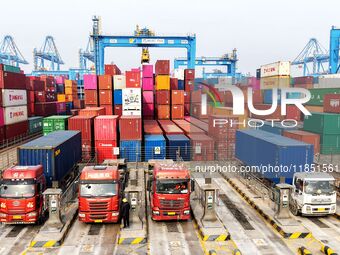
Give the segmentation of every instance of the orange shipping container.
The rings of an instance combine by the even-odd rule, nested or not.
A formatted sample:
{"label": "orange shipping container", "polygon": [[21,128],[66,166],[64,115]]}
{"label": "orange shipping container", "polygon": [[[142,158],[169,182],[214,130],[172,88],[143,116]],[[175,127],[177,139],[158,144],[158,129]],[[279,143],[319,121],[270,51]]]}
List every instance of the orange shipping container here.
{"label": "orange shipping container", "polygon": [[283,136],[297,140],[310,144],[312,144],[314,147],[314,154],[318,154],[320,151],[320,135],[318,134],[313,133],[299,130],[292,130],[290,131],[285,131],[283,132]]}
{"label": "orange shipping container", "polygon": [[57,97],[57,101],[60,102],[65,102],[66,101],[66,97],[65,94],[58,94]]}
{"label": "orange shipping container", "polygon": [[157,105],[156,107],[157,119],[170,119],[170,106],[168,105]]}
{"label": "orange shipping container", "polygon": [[171,104],[176,105],[183,105],[184,103],[184,91],[182,90],[172,90],[171,95]]}
{"label": "orange shipping container", "polygon": [[105,108],[103,107],[86,107],[86,108],[79,111],[79,116],[94,116],[105,115]]}
{"label": "orange shipping container", "polygon": [[65,87],[65,88],[69,88],[76,87],[76,85],[77,85],[75,81],[71,80],[66,80],[64,81]]}
{"label": "orange shipping container", "polygon": [[171,119],[184,119],[184,105],[172,105],[171,110]]}
{"label": "orange shipping container", "polygon": [[98,77],[99,89],[102,90],[111,90],[112,88],[112,76],[110,75],[99,75]]}

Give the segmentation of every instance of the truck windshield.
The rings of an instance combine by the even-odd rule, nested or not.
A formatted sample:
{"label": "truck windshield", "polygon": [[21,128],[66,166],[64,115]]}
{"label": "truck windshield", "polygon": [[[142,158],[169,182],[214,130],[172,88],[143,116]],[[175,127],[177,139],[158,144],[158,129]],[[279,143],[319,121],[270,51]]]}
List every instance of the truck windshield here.
{"label": "truck windshield", "polygon": [[117,184],[113,183],[102,183],[98,184],[81,184],[80,187],[80,195],[84,197],[99,196],[112,196],[117,195]]}
{"label": "truck windshield", "polygon": [[35,193],[35,185],[29,184],[15,184],[11,185],[9,184],[5,184],[4,186],[3,184],[0,190],[0,195],[1,197],[10,198],[24,198],[33,197]]}
{"label": "truck windshield", "polygon": [[186,180],[157,180],[156,183],[156,191],[157,193],[166,194],[187,194],[188,192],[188,181]]}
{"label": "truck windshield", "polygon": [[328,194],[334,192],[334,181],[305,181],[304,184],[304,189],[305,193],[310,194],[320,195],[321,194]]}

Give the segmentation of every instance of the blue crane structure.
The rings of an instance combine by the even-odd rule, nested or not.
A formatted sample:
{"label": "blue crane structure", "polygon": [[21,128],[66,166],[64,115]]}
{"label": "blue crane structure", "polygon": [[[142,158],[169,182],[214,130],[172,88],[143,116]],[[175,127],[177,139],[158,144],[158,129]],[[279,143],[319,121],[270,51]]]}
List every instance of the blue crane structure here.
{"label": "blue crane structure", "polygon": [[45,65],[45,61],[49,61],[50,63],[50,70],[53,71],[60,71],[60,65],[63,65],[64,63],[61,57],[54,41],[54,38],[51,36],[47,36],[40,50],[38,51],[35,47],[33,55],[34,59],[34,71],[43,71],[48,70],[46,66]]}
{"label": "blue crane structure", "polygon": [[94,63],[94,57],[93,42],[90,36],[89,38],[86,49],[85,51],[81,49],[79,51],[79,65],[80,69],[90,69],[88,66],[88,62],[90,62]]}
{"label": "blue crane structure", "polygon": [[[209,73],[204,71],[206,70],[203,67],[203,78],[216,77],[222,77],[229,76],[234,77],[237,75],[236,72],[236,65],[238,60],[237,57],[237,51],[235,48],[231,54],[225,54],[221,57],[196,57],[195,62],[195,66],[204,66],[202,67],[211,66],[226,66],[227,68],[227,72],[223,72],[218,70],[214,70],[214,72]],[[180,68],[178,67],[183,66],[187,65],[187,58],[175,58],[174,63],[174,68]]]}
{"label": "blue crane structure", "polygon": [[11,65],[19,66],[19,64],[28,64],[28,63],[25,59],[16,45],[12,36],[8,35],[6,35],[0,46],[0,63]]}
{"label": "blue crane structure", "polygon": [[[292,61],[291,65],[303,65],[303,75],[317,75],[326,73],[333,74],[338,73],[340,65],[339,60],[340,33],[340,28],[337,28],[333,25],[330,31],[330,36],[329,51],[322,47],[318,41],[314,38],[311,39],[297,57]],[[307,65],[313,62],[313,68],[311,71]],[[325,63],[328,63],[328,68],[323,67]]]}
{"label": "blue crane structure", "polygon": [[102,35],[100,31],[100,24],[101,26],[100,17],[94,16],[92,20],[93,22],[93,29],[91,37],[93,40],[94,48],[95,64],[96,74],[100,75],[104,73],[104,52],[106,47],[135,47],[148,48],[152,47],[165,48],[183,48],[187,50],[187,64],[188,68],[195,68],[196,48],[196,35],[178,36],[160,36],[156,35],[152,36],[148,35]]}

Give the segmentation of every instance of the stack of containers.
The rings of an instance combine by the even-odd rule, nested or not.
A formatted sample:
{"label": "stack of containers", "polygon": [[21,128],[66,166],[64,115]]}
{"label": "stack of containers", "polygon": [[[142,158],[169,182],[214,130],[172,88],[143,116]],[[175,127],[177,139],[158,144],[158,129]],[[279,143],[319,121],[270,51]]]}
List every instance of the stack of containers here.
{"label": "stack of containers", "polygon": [[63,76],[59,76],[55,78],[56,83],[57,99],[58,102],[64,102],[66,101],[65,90],[65,77]]}
{"label": "stack of containers", "polygon": [[[194,91],[195,75],[195,70],[193,69],[185,69],[184,72],[184,80],[185,98],[185,108],[186,116],[189,116],[192,110],[191,107],[192,107],[196,106],[191,104],[193,103],[190,101],[191,94],[191,91]],[[200,113],[201,111],[201,109],[200,104],[197,108]],[[201,113],[200,114],[201,116]]]}
{"label": "stack of containers", "polygon": [[305,116],[303,128],[306,131],[312,132],[320,135],[320,154],[340,154],[340,114],[328,113],[318,113],[314,112],[309,116]]}
{"label": "stack of containers", "polygon": [[[238,117],[227,117],[223,115],[210,115],[209,118],[208,135],[214,139],[215,143],[216,160],[226,160],[233,159],[235,155],[235,147],[236,131],[238,128]],[[216,121],[217,119],[223,121]]]}
{"label": "stack of containers", "polygon": [[10,69],[10,67],[5,65],[0,65],[0,134],[0,140],[11,139],[15,137],[27,134],[28,128],[27,102],[26,81],[25,74],[6,71],[4,71]]}
{"label": "stack of containers", "polygon": [[73,80],[65,80],[65,102],[72,102],[77,99],[78,99],[77,84],[77,82]]}
{"label": "stack of containers", "polygon": [[113,115],[113,103],[112,76],[110,75],[99,75],[98,77],[99,91],[99,102],[100,106],[105,108],[106,114],[107,115]]}
{"label": "stack of containers", "polygon": [[157,60],[155,66],[155,77],[156,99],[156,113],[157,119],[170,119],[170,75],[169,77],[170,69],[170,61],[168,60]]}
{"label": "stack of containers", "polygon": [[120,116],[122,115],[122,110],[123,108],[122,103],[123,105],[122,94],[122,90],[126,88],[126,79],[125,75],[115,75],[113,76],[114,96],[114,114]]}
{"label": "stack of containers", "polygon": [[140,69],[133,69],[130,71],[126,71],[126,88],[122,89],[122,115],[125,116],[142,116],[142,102],[140,82]]}
{"label": "stack of containers", "polygon": [[57,114],[57,106],[56,102],[57,98],[56,90],[56,86],[54,77],[50,76],[46,76],[44,75],[40,77],[41,81],[43,81],[43,87],[38,89],[41,89],[39,90],[35,90],[35,107],[34,112],[36,116],[44,116],[44,117]]}
{"label": "stack of containers", "polygon": [[184,90],[185,85],[184,87],[185,82],[184,81],[185,77],[184,73],[184,69],[174,69],[174,71],[173,76],[175,80],[176,78],[176,80],[172,82],[176,84],[175,82],[177,79],[177,87],[174,89],[183,90]]}
{"label": "stack of containers", "polygon": [[84,76],[84,88],[85,102],[85,106],[94,107],[98,106],[98,100],[97,81],[97,76],[94,74],[87,74],[85,75]]}
{"label": "stack of containers", "polygon": [[43,91],[44,89],[44,82],[39,79],[41,78],[38,77],[33,76],[29,77],[26,77],[26,83],[27,95],[27,99],[28,105],[27,103],[28,111],[28,116],[30,117],[35,115],[35,91]]}
{"label": "stack of containers", "polygon": [[142,78],[143,108],[143,118],[146,119],[154,119],[154,90],[153,92],[154,86],[153,71],[153,67],[152,65],[148,65],[144,64],[142,68]]}
{"label": "stack of containers", "polygon": [[126,116],[122,115],[119,121],[120,144],[120,156],[130,162],[134,162],[141,161],[141,152],[142,130],[142,120],[141,116]]}
{"label": "stack of containers", "polygon": [[117,141],[118,140],[117,135],[117,124],[118,116],[112,115],[106,115],[104,116],[99,116],[94,119],[94,128],[95,148],[97,159],[97,163],[100,164],[106,159],[116,159],[118,154]]}
{"label": "stack of containers", "polygon": [[144,120],[143,125],[144,123],[144,137],[145,157],[145,161],[147,161],[151,159],[165,159],[166,157],[166,141],[163,135],[163,132],[158,123],[156,120]]}
{"label": "stack of containers", "polygon": [[171,119],[184,119],[184,91],[182,90],[171,90]]}

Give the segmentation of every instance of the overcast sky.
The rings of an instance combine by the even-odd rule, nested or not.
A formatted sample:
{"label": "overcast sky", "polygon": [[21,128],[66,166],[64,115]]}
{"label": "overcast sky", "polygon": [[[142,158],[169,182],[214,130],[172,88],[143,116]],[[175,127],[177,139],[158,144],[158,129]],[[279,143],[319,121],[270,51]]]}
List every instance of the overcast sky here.
{"label": "overcast sky", "polygon": [[[157,33],[166,35],[177,34],[196,33],[197,39],[197,56],[220,56],[237,47],[239,60],[238,71],[245,73],[250,72],[254,74],[259,65],[282,60],[293,60],[311,37],[317,38],[325,48],[329,49],[329,31],[332,25],[340,25],[340,1],[332,0],[317,1],[313,0],[287,0],[283,1],[263,0],[198,0],[194,1],[176,0],[165,1],[159,0],[124,0],[120,1],[110,0],[62,0],[54,1],[32,0],[26,1],[13,0],[9,1],[1,1],[0,30],[1,41],[4,35],[9,34],[13,36],[17,45],[30,65],[24,66],[25,72],[30,72],[33,67],[33,48],[40,48],[46,35],[52,35],[55,39],[59,51],[65,63],[62,69],[79,66],[78,55],[79,48],[85,48],[92,25],[91,17],[95,14],[102,17],[102,32],[109,34],[132,34],[136,24],[149,27]],[[139,66],[140,61],[141,49],[137,48],[111,48],[106,50],[105,63],[113,62],[123,69]],[[152,63],[157,59],[172,59],[178,56],[186,56],[185,50],[175,49],[157,49],[150,49]]]}

